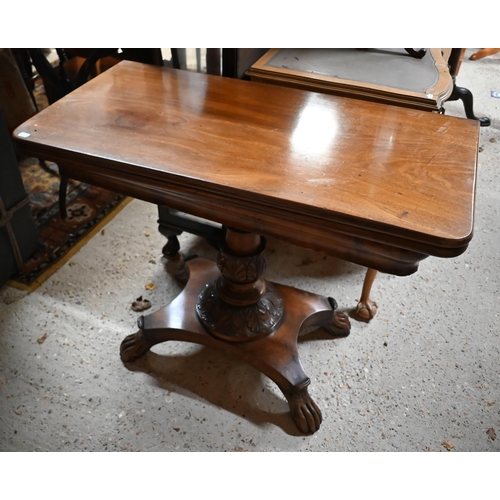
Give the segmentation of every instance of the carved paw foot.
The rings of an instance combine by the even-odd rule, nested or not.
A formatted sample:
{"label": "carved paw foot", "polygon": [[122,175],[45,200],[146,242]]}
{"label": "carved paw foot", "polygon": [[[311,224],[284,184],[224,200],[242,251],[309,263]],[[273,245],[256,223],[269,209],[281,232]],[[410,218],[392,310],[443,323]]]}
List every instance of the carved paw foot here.
{"label": "carved paw foot", "polygon": [[309,395],[306,387],[295,387],[291,396],[287,398],[293,420],[300,431],[307,434],[311,434],[319,430],[322,419],[322,415],[319,408]]}
{"label": "carved paw foot", "polygon": [[351,326],[350,321],[347,315],[344,312],[336,311],[334,312],[332,324],[329,326],[329,330],[332,335],[342,337],[346,337],[350,334],[350,330]]}
{"label": "carved paw foot", "polygon": [[347,314],[344,313],[337,310],[337,304],[335,300],[329,297],[329,302],[333,310],[332,315],[331,321],[323,326],[325,330],[333,336],[338,337],[347,337],[350,333],[351,324]]}
{"label": "carved paw foot", "polygon": [[360,321],[369,322],[374,317],[376,313],[378,308],[376,302],[369,299],[365,301],[359,301],[355,311],[353,313],[354,318]]}
{"label": "carved paw foot", "polygon": [[120,348],[120,355],[123,362],[132,362],[136,360],[145,354],[151,347],[150,343],[146,342],[144,338],[141,329],[139,331],[126,337],[122,342]]}

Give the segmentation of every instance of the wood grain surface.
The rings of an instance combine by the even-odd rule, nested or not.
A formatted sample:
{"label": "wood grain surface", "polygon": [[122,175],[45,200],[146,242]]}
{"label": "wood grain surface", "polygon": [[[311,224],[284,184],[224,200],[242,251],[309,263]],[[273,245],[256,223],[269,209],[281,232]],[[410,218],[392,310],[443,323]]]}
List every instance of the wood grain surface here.
{"label": "wood grain surface", "polygon": [[357,263],[395,274],[414,273],[420,260],[428,255],[451,257],[464,252],[472,236],[479,126],[476,121],[264,84],[157,67],[124,61],[49,107],[19,127],[13,134],[22,152],[53,161],[69,176],[155,203],[162,204],[244,230],[275,237],[342,257]]}

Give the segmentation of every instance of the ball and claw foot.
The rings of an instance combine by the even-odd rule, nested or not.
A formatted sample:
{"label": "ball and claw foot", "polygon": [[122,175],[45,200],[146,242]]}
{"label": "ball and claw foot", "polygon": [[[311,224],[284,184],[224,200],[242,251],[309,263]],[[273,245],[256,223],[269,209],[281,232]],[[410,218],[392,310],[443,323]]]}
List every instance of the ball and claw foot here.
{"label": "ball and claw foot", "polygon": [[356,309],[353,313],[353,316],[357,319],[361,321],[368,322],[376,315],[377,309],[378,308],[377,303],[369,299],[365,301],[360,300],[357,305]]}
{"label": "ball and claw foot", "polygon": [[306,387],[295,387],[291,395],[287,397],[292,417],[298,429],[305,434],[312,434],[319,430],[322,419],[322,415],[319,408],[309,395]]}
{"label": "ball and claw foot", "polygon": [[120,354],[121,358],[124,363],[128,362],[132,362],[136,360],[145,354],[152,346],[146,342],[142,334],[142,330],[140,330],[134,334],[128,335],[122,342],[120,348]]}

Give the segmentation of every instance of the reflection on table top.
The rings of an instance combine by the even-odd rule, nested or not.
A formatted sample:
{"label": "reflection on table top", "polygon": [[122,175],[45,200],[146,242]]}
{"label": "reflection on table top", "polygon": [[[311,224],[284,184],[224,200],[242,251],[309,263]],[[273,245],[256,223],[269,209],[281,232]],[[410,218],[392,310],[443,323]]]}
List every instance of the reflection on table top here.
{"label": "reflection on table top", "polygon": [[[238,207],[252,215],[266,207],[279,217],[310,217],[325,223],[341,224],[368,231],[450,249],[463,247],[472,237],[474,198],[478,140],[478,125],[475,121],[287,88],[126,62],[122,62],[26,122],[15,131],[20,147],[35,156],[48,158],[74,171],[127,178],[188,189],[207,202],[208,209],[195,214],[227,223],[226,213]],[[208,205],[217,198],[223,200],[224,210],[211,209]]]}

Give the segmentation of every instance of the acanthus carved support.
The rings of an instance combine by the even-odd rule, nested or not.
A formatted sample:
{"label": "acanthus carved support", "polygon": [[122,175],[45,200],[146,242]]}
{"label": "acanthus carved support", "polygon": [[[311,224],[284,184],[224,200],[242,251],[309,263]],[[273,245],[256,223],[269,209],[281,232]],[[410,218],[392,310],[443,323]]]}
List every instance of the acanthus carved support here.
{"label": "acanthus carved support", "polygon": [[266,264],[264,253],[265,240],[257,235],[228,229],[225,242],[220,247],[217,263],[222,275],[205,285],[198,298],[196,309],[200,321],[211,334],[221,339],[236,342],[255,340],[267,336],[278,328],[283,317],[283,301],[274,286],[266,282],[262,277]]}

